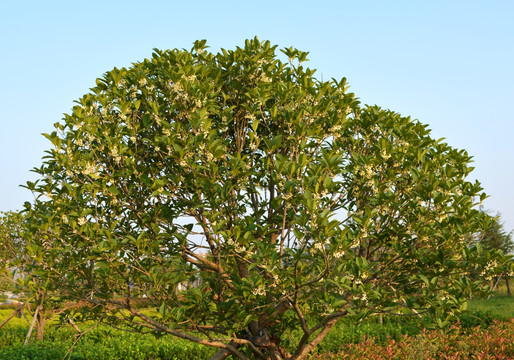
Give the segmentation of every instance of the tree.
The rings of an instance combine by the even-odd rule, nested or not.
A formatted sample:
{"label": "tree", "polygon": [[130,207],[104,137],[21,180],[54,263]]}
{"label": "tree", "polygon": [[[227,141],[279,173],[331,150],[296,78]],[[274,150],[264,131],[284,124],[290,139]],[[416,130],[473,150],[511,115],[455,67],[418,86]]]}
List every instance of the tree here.
{"label": "tree", "polygon": [[[505,279],[508,294],[511,295],[511,291],[510,287],[509,278],[514,275],[514,265],[512,261],[512,257],[514,249],[514,243],[512,239],[513,230],[509,234],[504,230],[504,225],[501,221],[501,214],[498,213],[492,220],[490,227],[483,231],[478,238],[482,247],[487,250],[499,252],[498,257],[501,258],[505,255],[510,255],[510,259],[506,258],[498,260],[490,260],[495,261],[497,265],[499,260],[503,270],[499,270],[501,273],[497,276],[496,283],[492,283],[491,288],[494,289],[502,277]],[[491,276],[491,282],[493,282],[493,278]]]}
{"label": "tree", "polygon": [[[470,235],[486,227],[487,217],[474,208],[485,197],[479,183],[468,182],[470,155],[431,137],[426,125],[375,106],[361,106],[353,93],[348,93],[346,80],[317,81],[313,70],[303,66],[308,54],[292,48],[282,50],[289,62],[283,63],[275,53],[276,47],[255,38],[234,51],[208,52],[204,41],[198,41],[192,50],[155,51],[151,59],[105,73],[47,138],[54,144],[39,169],[40,181],[26,184],[38,196],[35,203],[26,207],[39,222],[33,230],[45,235],[54,253],[41,275],[60,285],[63,296],[87,301],[102,309],[105,319],[118,325],[123,323],[141,331],[164,333],[221,349],[213,358],[220,359],[230,354],[238,358],[304,359],[341,317],[350,316],[361,318],[375,313],[432,314],[444,327],[463,304],[463,295],[471,286],[467,275],[476,253],[469,247]],[[177,292],[178,271],[201,284]],[[145,297],[159,312],[140,312],[133,302]],[[296,343],[284,344],[292,329],[301,329],[302,337]],[[37,241],[30,246],[36,252],[43,247]]]}
{"label": "tree", "polygon": [[514,250],[514,243],[512,238],[513,232],[507,233],[501,220],[501,214],[498,213],[491,223],[491,226],[483,232],[480,241],[484,249],[499,250],[505,254],[511,254]]}
{"label": "tree", "polygon": [[12,291],[14,290],[16,263],[22,252],[23,245],[21,231],[21,215],[16,212],[2,212],[0,215],[0,292],[8,291]]}
{"label": "tree", "polygon": [[[64,304],[53,292],[57,286],[48,281],[47,271],[49,263],[55,262],[48,256],[51,252],[48,236],[42,235],[40,230],[31,231],[37,228],[41,219],[32,218],[23,212],[10,211],[0,214],[0,291],[12,291],[18,294],[20,302],[19,306],[8,319],[2,323],[0,327],[5,325],[15,314],[23,314],[30,326],[26,341],[30,338],[33,329],[36,328],[36,338],[43,341],[45,324],[54,317],[69,308],[70,304]],[[32,322],[24,315],[24,310],[34,317]],[[34,244],[41,245],[32,248]]]}

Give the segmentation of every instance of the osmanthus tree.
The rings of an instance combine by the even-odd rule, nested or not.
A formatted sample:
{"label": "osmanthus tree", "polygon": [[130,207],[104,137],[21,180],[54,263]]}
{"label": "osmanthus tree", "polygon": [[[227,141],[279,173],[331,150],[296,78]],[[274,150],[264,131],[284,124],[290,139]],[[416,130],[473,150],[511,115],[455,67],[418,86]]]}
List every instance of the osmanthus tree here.
{"label": "osmanthus tree", "polygon": [[[104,318],[118,325],[124,323],[141,331],[165,333],[220,349],[213,358],[226,357],[268,359],[304,359],[340,318],[347,316],[363,317],[378,313],[422,314],[430,311],[443,326],[463,305],[463,294],[476,284],[467,279],[475,254],[469,246],[470,235],[485,227],[486,217],[473,207],[484,197],[479,184],[465,181],[471,170],[469,154],[432,138],[426,125],[375,106],[361,106],[353,93],[348,93],[346,80],[318,81],[313,70],[302,66],[308,54],[292,48],[282,50],[288,61],[281,61],[275,47],[256,38],[233,50],[210,53],[202,40],[191,50],[155,51],[151,59],[107,72],[47,137],[54,145],[38,170],[41,180],[27,185],[39,198],[28,210],[40,219],[35,229],[47,235],[55,254],[42,275],[62,286],[61,293],[70,298],[88,301],[103,310]],[[159,311],[141,311],[133,304],[143,297]],[[302,333],[294,342],[290,334],[294,329]]]}

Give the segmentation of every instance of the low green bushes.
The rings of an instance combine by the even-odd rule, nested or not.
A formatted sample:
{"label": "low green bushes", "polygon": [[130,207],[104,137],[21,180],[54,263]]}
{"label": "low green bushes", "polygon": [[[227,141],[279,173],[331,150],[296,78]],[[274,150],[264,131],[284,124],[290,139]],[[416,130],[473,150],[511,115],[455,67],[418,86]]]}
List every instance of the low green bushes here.
{"label": "low green bushes", "polygon": [[359,323],[354,323],[350,321],[340,321],[332,330],[320,344],[317,348],[318,352],[337,352],[341,349],[341,344],[358,343],[369,337],[373,337],[377,343],[385,343],[391,339],[399,339],[404,335],[417,335],[421,330],[413,321],[403,321],[393,318],[388,319],[386,318],[382,324],[375,318],[371,318]]}
{"label": "low green bushes", "polygon": [[[208,359],[216,350],[168,336],[157,338],[150,334],[138,334],[121,331],[102,326],[86,334],[79,340],[69,355],[69,360],[123,360],[127,359],[140,360],[187,360]],[[27,359],[36,360],[49,360],[62,359],[68,352],[76,338],[69,329],[55,328],[49,328],[45,335],[45,341],[41,342],[34,341],[23,347],[22,342],[28,330],[18,327],[10,327],[1,330],[0,343],[0,359],[23,360]]]}

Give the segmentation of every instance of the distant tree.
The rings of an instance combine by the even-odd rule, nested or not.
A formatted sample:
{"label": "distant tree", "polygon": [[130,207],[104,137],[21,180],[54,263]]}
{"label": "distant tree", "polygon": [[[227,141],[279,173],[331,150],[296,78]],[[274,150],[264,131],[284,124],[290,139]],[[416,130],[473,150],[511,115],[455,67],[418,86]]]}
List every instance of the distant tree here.
{"label": "distant tree", "polygon": [[510,254],[514,252],[514,242],[512,237],[514,231],[507,233],[504,228],[504,224],[501,220],[501,214],[497,213],[492,222],[490,227],[484,231],[481,237],[480,241],[484,249],[494,249],[502,251],[505,254]]}
{"label": "distant tree", "polygon": [[[83,300],[103,309],[97,313],[118,326],[123,323],[142,331],[164,333],[222,349],[213,357],[218,360],[231,354],[239,359],[305,359],[339,319],[349,316],[361,318],[376,313],[432,314],[443,327],[461,307],[471,284],[467,274],[476,257],[468,236],[485,228],[488,218],[474,207],[485,196],[478,182],[468,182],[470,155],[431,137],[426,125],[375,106],[361,106],[353,94],[348,92],[346,80],[322,82],[314,78],[314,71],[303,66],[308,54],[291,48],[282,50],[289,62],[281,62],[270,43],[253,39],[234,51],[208,52],[204,41],[196,42],[192,50],[155,51],[151,59],[106,73],[47,137],[53,144],[39,170],[40,181],[26,184],[38,197],[27,209],[34,219],[29,248],[34,257],[46,260],[34,270],[46,283],[59,284],[62,296]],[[176,293],[179,269],[202,283]],[[142,312],[133,304],[144,295],[158,311]],[[294,354],[289,354],[283,345],[293,330],[301,330],[301,339],[288,345]]]}
{"label": "distant tree", "polygon": [[514,267],[512,257],[514,254],[514,250],[513,231],[507,233],[504,227],[504,223],[501,222],[501,214],[497,213],[495,217],[492,217],[491,225],[482,232],[481,232],[477,238],[484,249],[489,250],[498,251],[505,255],[510,255],[510,261],[505,261],[502,265],[503,270],[496,277],[496,284],[491,277],[492,284],[491,287],[494,289],[500,280],[504,277],[508,294],[511,295],[510,280],[514,274]]}
{"label": "distant tree", "polygon": [[23,255],[24,244],[23,239],[23,216],[16,212],[4,212],[0,213],[0,292],[5,291],[14,291],[15,275],[16,273],[20,274],[20,270],[17,266],[20,259]]}
{"label": "distant tree", "polygon": [[33,225],[34,218],[30,219],[26,213],[10,211],[0,214],[0,280],[1,290],[9,290],[23,296],[21,305],[17,312],[25,311],[33,315],[34,320],[31,324],[27,340],[35,328],[36,338],[43,341],[45,324],[57,314],[65,310],[62,302],[53,292],[58,285],[50,283],[46,275],[41,276],[41,271],[46,272],[48,268],[49,260],[44,253],[37,253],[30,247],[35,243],[39,243],[48,250],[49,246],[48,236],[38,237],[42,231],[31,232],[32,228],[37,227],[37,223]]}

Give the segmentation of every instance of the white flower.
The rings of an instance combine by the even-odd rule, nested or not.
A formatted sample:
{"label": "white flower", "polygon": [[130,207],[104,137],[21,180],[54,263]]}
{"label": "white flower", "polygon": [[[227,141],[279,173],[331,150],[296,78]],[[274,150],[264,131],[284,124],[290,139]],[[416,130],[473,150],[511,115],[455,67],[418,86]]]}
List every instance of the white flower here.
{"label": "white flower", "polygon": [[272,286],[276,287],[277,286],[280,284],[280,279],[278,275],[274,274],[273,273],[273,277],[274,281]]}
{"label": "white flower", "polygon": [[94,164],[90,164],[86,167],[87,168],[82,171],[84,175],[87,175],[96,173],[96,168]]}
{"label": "white flower", "polygon": [[77,223],[81,226],[87,223],[87,219],[84,217],[80,217],[77,222],[79,222]]}
{"label": "white flower", "polygon": [[339,132],[342,128],[342,125],[338,124],[339,125],[336,125],[331,128],[331,132],[335,133]]}
{"label": "white flower", "polygon": [[350,249],[354,249],[360,246],[360,239],[357,239],[353,241],[350,247]]}
{"label": "white flower", "polygon": [[323,246],[323,244],[321,243],[317,243],[314,245],[315,249],[320,250],[322,250]]}
{"label": "white flower", "polygon": [[238,253],[244,253],[246,251],[246,247],[243,245],[241,245],[237,243],[235,243],[235,251]]}
{"label": "white flower", "polygon": [[373,171],[372,166],[371,164],[368,164],[366,165],[365,166],[366,175],[369,177],[371,177],[373,175]]}
{"label": "white flower", "polygon": [[284,194],[282,195],[283,199],[287,201],[288,200],[292,198],[294,196],[290,193],[286,193],[288,194]]}
{"label": "white flower", "polygon": [[265,75],[263,75],[265,74],[261,75],[261,81],[265,83],[270,83],[273,81]]}
{"label": "white flower", "polygon": [[343,255],[344,257],[345,251],[338,251],[334,253],[334,257],[337,258],[341,258]]}
{"label": "white flower", "polygon": [[258,295],[262,296],[266,295],[266,290],[264,286],[262,285],[260,285],[252,291],[253,295]]}
{"label": "white flower", "polygon": [[385,160],[389,159],[392,156],[386,152],[385,149],[382,149],[381,154],[382,158]]}

